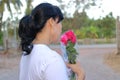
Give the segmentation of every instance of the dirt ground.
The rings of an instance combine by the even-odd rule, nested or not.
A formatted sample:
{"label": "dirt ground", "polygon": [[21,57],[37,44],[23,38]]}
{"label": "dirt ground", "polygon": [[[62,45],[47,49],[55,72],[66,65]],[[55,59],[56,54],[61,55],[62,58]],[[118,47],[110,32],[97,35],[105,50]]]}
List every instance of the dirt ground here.
{"label": "dirt ground", "polygon": [[0,70],[2,69],[6,69],[9,68],[7,69],[12,68],[16,67],[17,64],[18,66],[20,59],[20,55],[21,55],[19,50],[17,49],[8,49],[8,51],[0,51]]}
{"label": "dirt ground", "polygon": [[[120,80],[119,74],[116,74],[116,72],[118,72],[120,73],[120,56],[116,56],[114,52],[111,52],[117,49],[113,48],[98,48],[94,47],[96,48],[80,48],[80,58],[81,64],[84,68],[86,75],[86,80]],[[3,52],[0,51],[1,55],[0,53],[0,80],[18,80],[19,66],[18,68],[20,61],[19,63],[20,59],[21,53],[19,53],[19,51],[14,49],[10,49],[8,54],[4,54],[3,56]],[[60,53],[60,49],[58,47],[54,47],[53,49]],[[112,69],[107,66],[106,65],[107,64],[112,67],[113,69]],[[105,66],[103,62],[103,60],[105,63]],[[113,70],[114,68],[115,72],[113,72]],[[110,77],[105,77],[108,76]]]}
{"label": "dirt ground", "polygon": [[111,52],[110,54],[105,55],[105,63],[111,67],[112,68],[114,69],[112,70],[116,70],[114,71],[120,73],[120,55],[116,55],[116,50],[115,52]]}

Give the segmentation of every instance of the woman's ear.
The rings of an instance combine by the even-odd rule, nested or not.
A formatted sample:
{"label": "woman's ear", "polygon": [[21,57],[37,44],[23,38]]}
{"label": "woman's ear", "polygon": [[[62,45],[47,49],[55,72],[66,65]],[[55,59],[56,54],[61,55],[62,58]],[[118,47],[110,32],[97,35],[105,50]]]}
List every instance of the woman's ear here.
{"label": "woman's ear", "polygon": [[50,18],[48,21],[48,22],[51,28],[52,26],[53,28],[54,22],[55,22],[53,18]]}
{"label": "woman's ear", "polygon": [[47,24],[48,26],[46,27],[49,27],[49,31],[51,32],[51,35],[54,34],[54,29],[55,31],[54,27],[55,29],[55,20],[53,18],[49,18],[51,19],[48,19]]}

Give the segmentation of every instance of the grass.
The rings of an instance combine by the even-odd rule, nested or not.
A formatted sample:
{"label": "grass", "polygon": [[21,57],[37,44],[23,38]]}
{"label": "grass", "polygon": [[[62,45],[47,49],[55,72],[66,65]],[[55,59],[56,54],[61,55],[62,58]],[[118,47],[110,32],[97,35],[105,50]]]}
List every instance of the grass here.
{"label": "grass", "polygon": [[120,73],[120,55],[116,55],[116,52],[112,52],[112,53],[105,55],[105,63],[111,67],[115,72]]}

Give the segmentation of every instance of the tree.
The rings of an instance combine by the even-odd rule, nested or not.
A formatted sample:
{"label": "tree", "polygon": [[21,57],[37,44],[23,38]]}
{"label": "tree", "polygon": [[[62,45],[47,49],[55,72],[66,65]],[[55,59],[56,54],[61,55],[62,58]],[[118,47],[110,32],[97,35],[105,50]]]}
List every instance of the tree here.
{"label": "tree", "polygon": [[112,14],[111,12],[103,18],[101,19],[96,20],[94,26],[100,27],[99,28],[100,34],[98,35],[102,38],[106,38],[109,39],[110,38],[114,38],[115,36],[115,19]]}
{"label": "tree", "polygon": [[72,20],[73,25],[75,28],[76,29],[80,29],[82,27],[89,26],[91,25],[88,25],[89,18],[88,17],[85,11],[83,11],[80,13],[77,12],[77,10],[74,14],[73,21]]}
{"label": "tree", "polygon": [[71,6],[74,10],[74,12],[79,12],[80,9],[82,9],[82,11],[86,11],[85,10],[90,8],[90,6],[95,6],[97,1],[99,0],[68,0],[70,1],[66,4],[64,0],[56,0],[61,4],[59,5],[65,17],[70,17],[70,12],[69,14],[67,10],[69,9],[71,12]]}
{"label": "tree", "polygon": [[117,17],[116,22],[116,33],[117,45],[117,54],[119,54],[120,56],[120,22],[119,17]]}
{"label": "tree", "polygon": [[82,13],[75,12],[74,15],[74,17],[70,18],[65,17],[63,21],[62,20],[63,28],[63,32],[67,30],[68,29],[75,29],[73,30],[77,29],[81,29],[79,28],[86,26],[90,26],[88,25],[89,19],[86,13],[87,12],[80,12]]}
{"label": "tree", "polygon": [[25,11],[26,16],[27,15],[30,14],[30,13],[33,8],[32,4],[31,4],[33,0],[26,0],[27,7]]}
{"label": "tree", "polygon": [[62,22],[62,26],[63,26],[62,30],[63,32],[69,29],[73,29],[72,23],[73,19],[74,18],[68,18],[66,16]]}
{"label": "tree", "polygon": [[9,12],[10,12],[11,16],[14,16],[12,14],[12,10],[11,5],[12,3],[16,11],[20,10],[20,8],[22,5],[21,1],[19,0],[0,0],[0,30],[1,32],[2,22],[3,14],[5,10],[5,5],[6,5]]}
{"label": "tree", "polygon": [[[2,23],[3,14],[5,10],[5,6],[7,6],[7,8],[11,15],[12,18],[13,16],[13,15],[11,6],[12,4],[17,12],[19,11],[21,6],[22,6],[22,4],[20,0],[0,0],[0,31],[1,33]],[[5,53],[8,51],[8,39],[6,35],[3,37],[6,37],[3,44],[4,45]],[[6,24],[6,23],[5,22],[5,24]]]}

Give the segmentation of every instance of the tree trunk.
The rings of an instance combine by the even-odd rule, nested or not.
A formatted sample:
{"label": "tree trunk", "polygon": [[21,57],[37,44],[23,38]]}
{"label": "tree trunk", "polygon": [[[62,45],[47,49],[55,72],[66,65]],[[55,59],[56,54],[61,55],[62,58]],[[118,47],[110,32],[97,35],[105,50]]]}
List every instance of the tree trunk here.
{"label": "tree trunk", "polygon": [[4,28],[4,34],[3,39],[4,37],[3,41],[4,39],[3,43],[4,47],[4,54],[7,54],[8,52],[8,22],[6,21]]}
{"label": "tree trunk", "polygon": [[120,56],[120,22],[119,17],[118,15],[116,22],[116,34],[117,46],[117,56],[119,54]]}
{"label": "tree trunk", "polygon": [[7,25],[6,25],[2,27],[2,23],[3,13],[0,13],[0,30],[1,32],[3,27],[4,28],[3,31],[4,31],[2,39],[3,39],[3,45],[2,46],[5,52],[4,51],[5,55],[8,51],[8,33],[9,32],[5,31],[5,27],[7,30]]}
{"label": "tree trunk", "polygon": [[0,30],[1,32],[2,24],[3,13],[0,13]]}
{"label": "tree trunk", "polygon": [[[4,13],[0,12],[0,32],[2,32],[2,22],[3,14]],[[3,42],[3,33],[1,37],[0,37]],[[4,46],[3,43],[2,45],[0,45],[3,49]]]}

